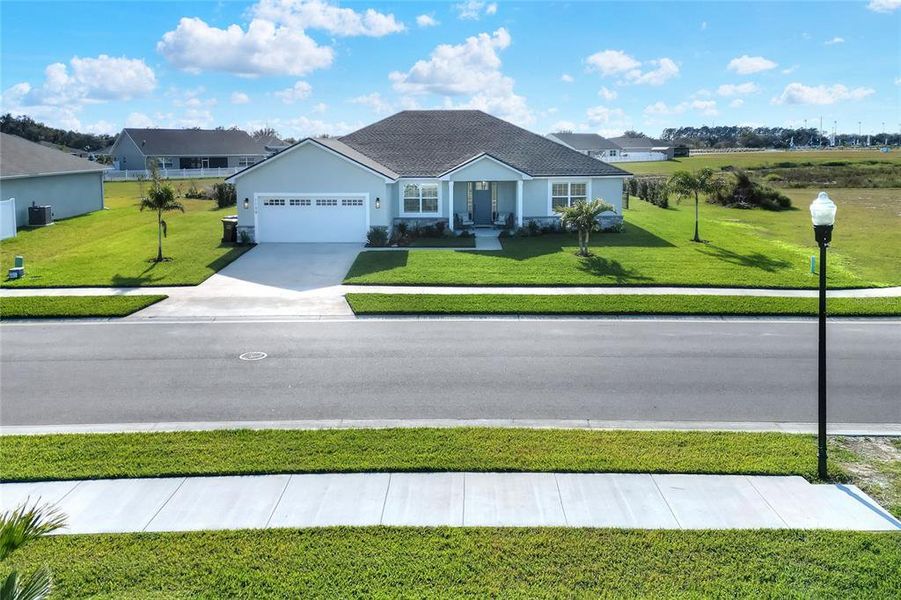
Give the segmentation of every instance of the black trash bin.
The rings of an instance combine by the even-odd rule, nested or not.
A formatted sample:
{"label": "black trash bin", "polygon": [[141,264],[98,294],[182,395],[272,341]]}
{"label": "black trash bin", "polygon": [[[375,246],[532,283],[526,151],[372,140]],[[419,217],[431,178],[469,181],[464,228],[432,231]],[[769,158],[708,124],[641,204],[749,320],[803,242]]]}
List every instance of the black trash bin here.
{"label": "black trash bin", "polygon": [[232,216],[228,216],[222,219],[223,227],[223,232],[222,243],[237,243],[237,224],[238,222],[237,215]]}

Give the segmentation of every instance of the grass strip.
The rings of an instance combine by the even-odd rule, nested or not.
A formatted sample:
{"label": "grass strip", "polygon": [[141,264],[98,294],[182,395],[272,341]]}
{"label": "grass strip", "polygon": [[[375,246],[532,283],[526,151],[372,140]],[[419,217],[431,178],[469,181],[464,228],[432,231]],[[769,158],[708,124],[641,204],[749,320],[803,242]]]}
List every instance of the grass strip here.
{"label": "grass strip", "polygon": [[475,237],[455,237],[443,238],[419,238],[415,239],[410,243],[410,247],[429,248],[475,248]]}
{"label": "grass strip", "polygon": [[901,536],[894,534],[816,531],[658,531],[552,528],[548,529],[398,528],[326,528],[322,529],[64,536],[41,539],[13,553],[0,568],[3,577],[14,567],[29,572],[46,563],[54,573],[54,598],[345,598],[558,598],[562,597],[723,598],[896,598],[901,585]]}
{"label": "grass strip", "polygon": [[[433,294],[380,294],[352,293],[345,297],[357,315],[406,314],[536,314],[559,315],[631,315],[654,314],[679,315],[761,315],[813,316],[817,314],[817,298],[803,298],[699,295],[536,295],[467,294],[455,295]],[[827,301],[829,314],[835,316],[901,316],[901,298],[834,298]]]}
{"label": "grass strip", "polygon": [[[395,429],[323,430],[232,430],[106,434],[68,434],[0,437],[0,478],[4,481],[278,473],[477,471],[612,472],[799,475],[816,480],[816,444],[814,436],[779,433],[647,431],[476,428],[403,428]],[[835,464],[830,464],[830,476],[844,480],[846,474]]]}
{"label": "grass strip", "polygon": [[0,319],[27,318],[74,318],[97,317],[124,317],[167,298],[167,295],[133,295],[129,296],[41,296],[0,298]]}

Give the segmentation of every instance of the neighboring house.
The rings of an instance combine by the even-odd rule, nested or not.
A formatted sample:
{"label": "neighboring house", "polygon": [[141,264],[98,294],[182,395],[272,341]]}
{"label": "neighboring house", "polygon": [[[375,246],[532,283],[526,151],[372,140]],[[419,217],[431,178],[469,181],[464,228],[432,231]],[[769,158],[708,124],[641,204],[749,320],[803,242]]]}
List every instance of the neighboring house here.
{"label": "neighboring house", "polygon": [[28,207],[32,205],[51,205],[54,219],[66,218],[102,209],[104,205],[103,186],[103,171],[109,167],[8,134],[0,134],[0,201],[15,198],[17,228],[28,224]]}
{"label": "neighboring house", "polygon": [[239,229],[258,242],[362,242],[370,226],[392,227],[399,221],[426,223],[442,221],[453,229],[471,221],[475,226],[520,225],[531,220],[556,219],[554,207],[585,198],[602,197],[620,212],[623,180],[631,174],[478,110],[424,110],[401,112],[339,138],[306,138],[273,156],[228,178],[237,188]]}
{"label": "neighboring house", "polygon": [[632,137],[622,136],[613,138],[610,141],[618,145],[622,148],[622,152],[629,160],[670,160],[674,158],[674,149],[673,145],[665,141],[644,137]]}
{"label": "neighboring house", "polygon": [[591,157],[610,162],[615,162],[619,157],[622,148],[612,141],[597,134],[589,133],[558,132],[549,134],[546,137],[550,139]]}
{"label": "neighboring house", "polygon": [[224,130],[180,129],[148,129],[124,128],[110,150],[114,167],[120,170],[146,170],[151,159],[156,159],[161,169],[237,168],[250,166],[264,159],[271,153],[261,144],[244,131],[235,129]]}

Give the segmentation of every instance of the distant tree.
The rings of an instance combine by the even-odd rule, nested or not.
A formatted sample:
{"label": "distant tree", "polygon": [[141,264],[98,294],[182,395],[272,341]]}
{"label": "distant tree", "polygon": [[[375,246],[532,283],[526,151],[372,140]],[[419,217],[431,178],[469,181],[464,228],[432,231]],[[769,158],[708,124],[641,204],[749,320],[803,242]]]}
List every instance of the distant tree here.
{"label": "distant tree", "polygon": [[624,137],[643,138],[648,138],[648,136],[642,132],[640,132],[633,130],[626,130],[623,135]]}
{"label": "distant tree", "polygon": [[568,229],[577,231],[579,246],[578,255],[584,257],[590,256],[589,245],[590,234],[600,228],[597,219],[601,213],[613,210],[615,207],[598,198],[593,200],[579,200],[569,206],[556,207],[555,211],[560,215],[561,225]]}
{"label": "distant tree", "polygon": [[268,127],[255,130],[251,133],[251,137],[256,140],[271,138],[278,138],[278,132],[274,128]]}
{"label": "distant tree", "polygon": [[155,160],[150,160],[151,187],[147,196],[141,199],[140,206],[141,211],[148,210],[157,212],[158,221],[158,253],[155,262],[163,262],[162,240],[167,234],[167,225],[163,218],[164,212],[178,211],[185,212],[184,206],[176,200],[175,193],[171,186],[162,183],[159,172],[158,166]]}
{"label": "distant tree", "polygon": [[723,183],[721,179],[715,175],[713,169],[705,168],[694,172],[684,171],[676,171],[668,182],[668,188],[681,198],[689,198],[693,196],[695,201],[695,224],[693,242],[702,242],[699,236],[699,194],[714,194],[722,187]]}

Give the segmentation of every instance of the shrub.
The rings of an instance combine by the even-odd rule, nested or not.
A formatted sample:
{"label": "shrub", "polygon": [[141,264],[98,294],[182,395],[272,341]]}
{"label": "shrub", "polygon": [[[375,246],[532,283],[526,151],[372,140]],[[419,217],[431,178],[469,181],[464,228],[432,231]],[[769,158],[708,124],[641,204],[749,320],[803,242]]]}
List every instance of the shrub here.
{"label": "shrub", "polygon": [[542,230],[541,225],[537,221],[533,220],[529,220],[526,228],[528,235],[533,236],[537,236],[541,234]]}
{"label": "shrub", "polygon": [[723,186],[717,193],[710,196],[708,201],[732,208],[752,208],[757,207],[777,211],[787,209],[791,207],[790,199],[777,190],[756,182],[744,171],[736,171],[730,179],[725,181]]}
{"label": "shrub", "polygon": [[223,208],[231,206],[236,206],[237,202],[236,189],[234,185],[230,183],[217,183],[212,186],[212,195],[216,202],[218,208]]}
{"label": "shrub", "polygon": [[206,190],[197,187],[196,183],[192,180],[184,194],[184,197],[188,199],[208,199],[209,195],[207,194]]}
{"label": "shrub", "polygon": [[438,237],[442,237],[446,228],[447,224],[443,221],[437,221],[434,226],[435,234]]}
{"label": "shrub", "polygon": [[388,234],[387,227],[381,226],[372,226],[367,233],[367,245],[370,247],[383,247],[387,245],[388,241]]}

